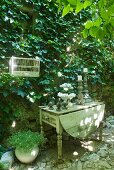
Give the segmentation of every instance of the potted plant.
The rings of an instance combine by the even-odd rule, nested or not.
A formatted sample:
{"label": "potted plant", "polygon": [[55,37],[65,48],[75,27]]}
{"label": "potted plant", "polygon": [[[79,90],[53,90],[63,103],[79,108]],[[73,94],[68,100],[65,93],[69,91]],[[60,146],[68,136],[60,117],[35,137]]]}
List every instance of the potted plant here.
{"label": "potted plant", "polygon": [[0,162],[0,170],[7,170],[7,166],[6,168],[4,164]]}
{"label": "potted plant", "polygon": [[33,132],[29,130],[27,131],[20,131],[15,133],[11,136],[8,138],[8,142],[11,146],[15,147],[15,154],[18,159],[19,160],[23,163],[30,163],[34,161],[37,156],[39,152],[39,146],[43,144],[41,143],[44,143],[45,139],[42,135],[37,132]]}

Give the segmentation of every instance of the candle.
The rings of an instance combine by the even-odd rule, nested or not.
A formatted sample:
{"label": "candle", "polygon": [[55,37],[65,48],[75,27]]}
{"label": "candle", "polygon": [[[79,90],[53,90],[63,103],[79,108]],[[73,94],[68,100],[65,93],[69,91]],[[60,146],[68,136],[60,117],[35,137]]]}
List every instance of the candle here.
{"label": "candle", "polygon": [[89,71],[87,70],[89,69],[85,68],[84,67],[83,72],[87,73]]}
{"label": "candle", "polygon": [[82,81],[82,76],[80,75],[78,75],[78,81]]}

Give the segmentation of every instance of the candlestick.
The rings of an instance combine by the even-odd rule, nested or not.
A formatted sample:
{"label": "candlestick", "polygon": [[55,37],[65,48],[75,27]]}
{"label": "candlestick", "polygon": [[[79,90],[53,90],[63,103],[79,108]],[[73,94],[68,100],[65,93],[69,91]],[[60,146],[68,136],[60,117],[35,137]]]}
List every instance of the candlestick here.
{"label": "candlestick", "polygon": [[48,104],[49,109],[51,110],[55,109],[52,107],[54,106],[54,102],[55,98],[53,96],[52,98]]}
{"label": "candlestick", "polygon": [[[84,97],[85,103],[92,102],[93,101],[92,98],[90,97],[90,95],[89,95],[89,91],[88,91],[88,84],[87,84],[87,79],[88,79],[88,72],[84,72],[84,76],[83,76],[83,88],[84,88],[83,93],[84,94],[83,97]],[[86,69],[86,68],[85,68]],[[86,70],[85,71],[86,71]]]}
{"label": "candlestick", "polygon": [[57,108],[56,109],[57,111],[61,111],[61,99],[59,98],[57,103],[56,106]]}
{"label": "candlestick", "polygon": [[[84,81],[80,80],[80,77],[78,80],[78,88],[77,86],[78,91],[77,100],[77,104],[82,105],[83,105],[85,101],[84,100],[83,95],[82,91],[83,93],[83,87],[82,82]],[[82,76],[81,77],[82,79]]]}

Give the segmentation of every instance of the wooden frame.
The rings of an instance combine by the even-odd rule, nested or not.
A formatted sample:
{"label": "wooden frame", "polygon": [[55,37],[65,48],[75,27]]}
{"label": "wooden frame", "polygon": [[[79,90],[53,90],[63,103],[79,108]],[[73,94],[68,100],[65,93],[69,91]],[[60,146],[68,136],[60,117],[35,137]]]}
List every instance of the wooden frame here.
{"label": "wooden frame", "polygon": [[9,62],[9,70],[10,74],[14,76],[25,77],[39,77],[40,67],[40,59],[31,58],[27,58],[15,57],[12,56]]}

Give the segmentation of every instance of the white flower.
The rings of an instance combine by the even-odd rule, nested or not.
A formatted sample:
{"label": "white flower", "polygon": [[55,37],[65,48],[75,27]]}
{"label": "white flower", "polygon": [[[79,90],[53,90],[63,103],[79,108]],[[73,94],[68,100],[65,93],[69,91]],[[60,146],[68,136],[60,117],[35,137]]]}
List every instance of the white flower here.
{"label": "white flower", "polygon": [[74,93],[70,93],[69,96],[70,100],[71,99],[77,95]]}
{"label": "white flower", "polygon": [[60,97],[68,97],[68,94],[67,93],[63,93],[59,92],[58,95]]}
{"label": "white flower", "polygon": [[58,96],[61,97],[62,95],[61,91],[60,93],[59,91]]}
{"label": "white flower", "polygon": [[62,77],[63,76],[61,72],[58,72],[58,77]]}
{"label": "white flower", "polygon": [[68,91],[68,88],[64,88],[65,91]]}
{"label": "white flower", "polygon": [[73,89],[72,85],[69,83],[65,83],[59,86],[63,88]]}

